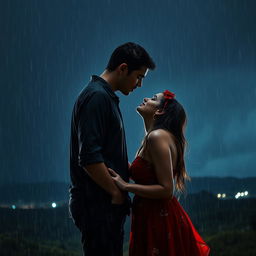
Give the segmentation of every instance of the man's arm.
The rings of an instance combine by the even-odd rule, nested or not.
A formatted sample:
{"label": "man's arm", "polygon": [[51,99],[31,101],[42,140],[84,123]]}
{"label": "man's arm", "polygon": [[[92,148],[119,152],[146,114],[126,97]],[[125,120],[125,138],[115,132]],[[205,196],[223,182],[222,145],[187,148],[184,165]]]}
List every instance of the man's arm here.
{"label": "man's arm", "polygon": [[97,184],[112,196],[112,203],[115,204],[121,204],[123,203],[125,198],[123,193],[117,186],[114,182],[107,168],[104,163],[94,163],[96,164],[91,164],[86,166],[84,169],[96,184]]}
{"label": "man's arm", "polygon": [[112,196],[112,203],[117,204],[122,204],[124,200],[123,192],[121,192],[112,179],[104,163],[104,159],[102,154],[104,139],[108,134],[109,113],[112,111],[110,102],[108,98],[105,94],[99,93],[95,93],[80,109],[80,116],[78,124],[79,157],[78,155],[79,164],[88,174],[92,180],[108,193]]}

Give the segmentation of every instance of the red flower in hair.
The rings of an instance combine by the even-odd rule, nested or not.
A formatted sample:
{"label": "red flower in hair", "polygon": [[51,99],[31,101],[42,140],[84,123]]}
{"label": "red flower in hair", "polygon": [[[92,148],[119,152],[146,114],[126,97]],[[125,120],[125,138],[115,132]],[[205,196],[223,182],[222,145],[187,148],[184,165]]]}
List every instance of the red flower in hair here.
{"label": "red flower in hair", "polygon": [[176,95],[168,90],[166,90],[162,93],[164,94],[164,98],[167,99],[173,99],[175,96]]}
{"label": "red flower in hair", "polygon": [[163,93],[165,99],[165,103],[163,109],[165,108],[169,101],[169,100],[174,99],[175,96],[176,95],[168,90],[165,90]]}

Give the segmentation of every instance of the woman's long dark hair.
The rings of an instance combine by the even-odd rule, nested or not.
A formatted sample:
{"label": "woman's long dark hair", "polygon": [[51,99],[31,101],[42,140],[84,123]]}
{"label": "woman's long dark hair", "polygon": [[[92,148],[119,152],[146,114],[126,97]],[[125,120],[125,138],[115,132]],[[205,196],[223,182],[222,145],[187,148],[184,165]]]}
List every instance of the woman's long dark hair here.
{"label": "woman's long dark hair", "polygon": [[164,109],[164,114],[158,115],[154,122],[153,128],[149,131],[147,135],[143,141],[141,148],[146,146],[147,138],[150,132],[157,129],[163,129],[169,131],[175,138],[175,143],[177,151],[177,161],[174,176],[176,182],[175,187],[180,192],[185,192],[185,181],[190,179],[186,171],[184,158],[185,150],[187,143],[184,134],[184,128],[186,124],[186,114],[184,109],[182,105],[175,99],[169,99],[168,104],[164,107],[165,102],[165,98],[163,98],[160,104],[160,109]]}

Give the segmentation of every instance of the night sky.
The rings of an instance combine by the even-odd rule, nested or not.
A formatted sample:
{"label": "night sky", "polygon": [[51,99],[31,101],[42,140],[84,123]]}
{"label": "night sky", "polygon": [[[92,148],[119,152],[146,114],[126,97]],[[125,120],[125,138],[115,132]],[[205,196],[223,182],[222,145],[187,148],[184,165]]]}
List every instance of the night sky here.
{"label": "night sky", "polygon": [[127,97],[119,93],[126,130],[129,158],[131,162],[144,134],[143,122],[135,110],[142,100],[166,89],[173,91],[186,110],[188,117],[186,136],[189,144],[186,156],[187,170],[191,176],[227,176],[242,177],[255,176],[256,140],[256,1],[240,0],[174,0],[170,1],[120,0],[91,1],[79,0],[11,0],[0,2],[0,65],[1,75],[0,114],[1,118],[0,135],[0,183],[59,181],[69,182],[69,142],[71,113],[76,97],[88,82],[92,74],[101,74],[105,68],[110,55],[115,47],[128,41],[137,42],[146,48],[156,63],[157,69],[147,74],[143,86]]}

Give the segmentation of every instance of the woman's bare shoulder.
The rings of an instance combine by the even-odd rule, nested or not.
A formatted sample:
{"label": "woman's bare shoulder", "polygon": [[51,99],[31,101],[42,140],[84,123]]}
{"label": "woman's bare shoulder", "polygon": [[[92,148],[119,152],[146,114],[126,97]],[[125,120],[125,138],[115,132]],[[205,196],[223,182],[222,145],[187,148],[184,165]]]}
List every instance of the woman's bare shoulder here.
{"label": "woman's bare shoulder", "polygon": [[174,145],[174,142],[175,138],[173,134],[166,130],[162,129],[156,129],[149,133],[148,137],[148,141],[152,143],[163,142],[164,142],[170,145]]}

